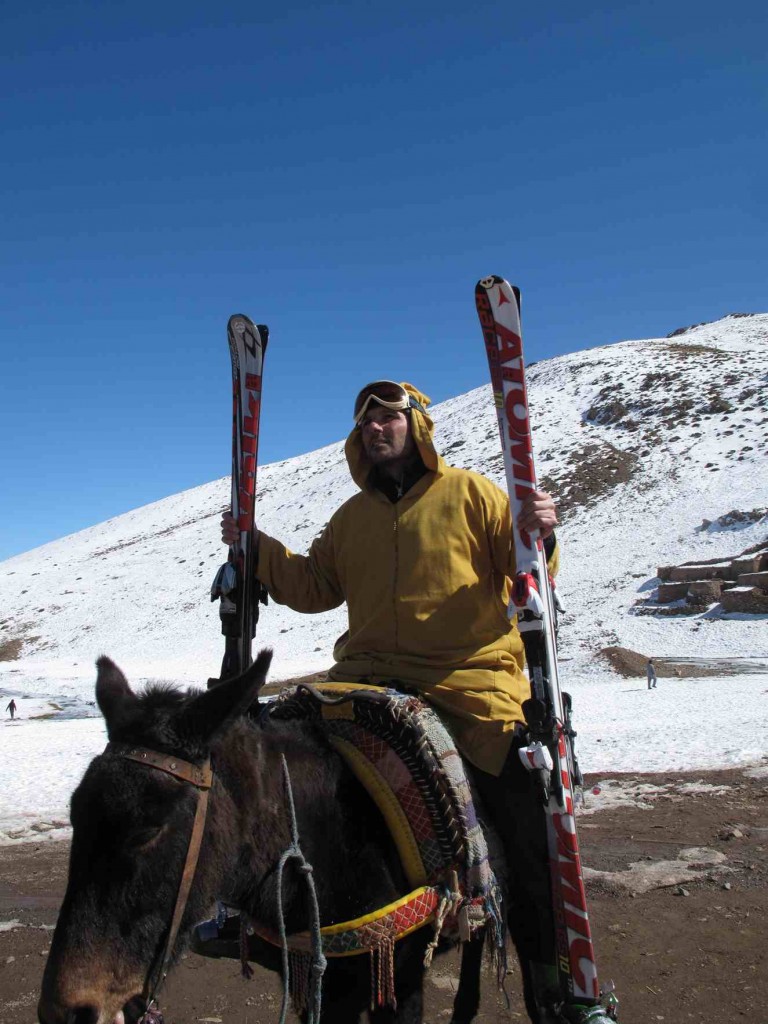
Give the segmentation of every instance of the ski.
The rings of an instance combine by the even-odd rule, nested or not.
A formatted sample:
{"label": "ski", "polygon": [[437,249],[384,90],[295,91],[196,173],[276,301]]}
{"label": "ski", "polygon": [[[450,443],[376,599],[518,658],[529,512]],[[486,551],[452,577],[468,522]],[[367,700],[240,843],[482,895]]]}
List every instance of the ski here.
{"label": "ski", "polygon": [[537,488],[526,387],[520,316],[520,291],[499,276],[480,279],[475,290],[476,305],[485,343],[500,435],[512,518],[516,570],[509,610],[510,617],[517,615],[531,684],[531,697],[523,706],[530,737],[528,745],[520,750],[521,761],[534,775],[546,815],[557,960],[557,992],[541,997],[542,1021],[586,1021],[615,1020],[618,1002],[610,989],[602,993],[599,987],[574,816],[574,786],[581,778],[574,756],[570,697],[561,692],[557,668],[556,637],[557,610],[562,610],[549,574],[543,544],[538,532],[528,533],[517,526],[520,508],[527,495]]}
{"label": "ski", "polygon": [[218,571],[211,589],[211,601],[218,601],[222,632],[225,637],[225,650],[219,679],[209,679],[209,686],[241,674],[250,666],[252,659],[251,647],[259,615],[259,603],[266,603],[266,591],[254,582],[256,552],[253,537],[263,363],[269,332],[266,325],[256,325],[246,316],[237,313],[228,319],[227,334],[231,360],[233,389],[232,424],[232,460],[231,513],[239,524],[240,540],[230,547],[228,561]]}

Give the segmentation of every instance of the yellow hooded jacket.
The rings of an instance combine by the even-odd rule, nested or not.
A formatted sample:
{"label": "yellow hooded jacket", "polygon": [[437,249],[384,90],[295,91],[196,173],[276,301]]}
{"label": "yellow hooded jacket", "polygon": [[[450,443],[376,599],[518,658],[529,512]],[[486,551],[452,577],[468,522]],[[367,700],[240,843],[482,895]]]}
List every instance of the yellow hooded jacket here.
{"label": "yellow hooded jacket", "polygon": [[[499,775],[507,755],[516,723],[524,721],[521,705],[530,695],[521,638],[515,622],[508,619],[509,577],[515,574],[508,496],[482,475],[448,466],[433,446],[433,422],[427,413],[414,408],[410,413],[414,439],[428,471],[395,504],[368,483],[371,466],[363,450],[360,430],[354,428],[344,447],[351,473],[361,490],[338,509],[305,556],[295,554],[274,538],[260,532],[257,574],[274,600],[301,612],[319,613],[347,602],[349,629],[336,642],[330,680],[380,683],[398,680],[415,688],[439,711],[464,755],[480,769]],[[410,384],[403,385],[425,408],[430,400]]]}

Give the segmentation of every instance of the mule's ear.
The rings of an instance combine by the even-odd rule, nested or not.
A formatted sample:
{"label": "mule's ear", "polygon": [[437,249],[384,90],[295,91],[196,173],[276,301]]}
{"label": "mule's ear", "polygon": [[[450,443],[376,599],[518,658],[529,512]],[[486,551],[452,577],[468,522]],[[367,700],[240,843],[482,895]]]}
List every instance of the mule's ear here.
{"label": "mule's ear", "polygon": [[96,700],[109,729],[122,717],[127,708],[133,705],[137,699],[120,669],[107,657],[102,656],[97,661]]}
{"label": "mule's ear", "polygon": [[217,732],[239,715],[244,714],[256,699],[266,680],[267,674],[273,655],[272,649],[264,649],[260,651],[255,661],[242,675],[218,684],[195,699],[183,713],[184,725],[199,741],[209,742]]}

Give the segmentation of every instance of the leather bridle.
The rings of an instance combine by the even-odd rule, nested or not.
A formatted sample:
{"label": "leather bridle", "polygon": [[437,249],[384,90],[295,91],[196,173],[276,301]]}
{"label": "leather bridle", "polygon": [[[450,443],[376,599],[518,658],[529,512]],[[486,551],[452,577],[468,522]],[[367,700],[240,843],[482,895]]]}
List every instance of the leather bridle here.
{"label": "leather bridle", "polygon": [[119,744],[110,742],[103,753],[124,758],[163,772],[191,785],[199,791],[195,815],[188,845],[187,853],[168,934],[164,947],[155,958],[147,974],[143,994],[146,1001],[146,1009],[142,1020],[151,1018],[152,1008],[167,973],[174,946],[195,874],[206,820],[209,792],[213,782],[213,773],[209,757],[200,765],[169,755],[136,746]]}

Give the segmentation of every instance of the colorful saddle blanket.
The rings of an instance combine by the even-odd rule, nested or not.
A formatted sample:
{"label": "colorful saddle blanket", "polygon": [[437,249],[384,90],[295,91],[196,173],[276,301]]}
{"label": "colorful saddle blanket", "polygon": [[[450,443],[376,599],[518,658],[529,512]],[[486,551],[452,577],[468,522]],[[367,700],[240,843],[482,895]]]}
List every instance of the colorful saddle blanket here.
{"label": "colorful saddle blanket", "polygon": [[419,698],[385,687],[343,683],[325,683],[314,686],[301,685],[283,691],[269,709],[271,719],[302,719],[322,722],[328,737],[380,808],[397,846],[408,881],[415,891],[391,906],[363,920],[322,929],[325,955],[347,955],[372,949],[384,926],[394,940],[434,920],[435,944],[441,933],[465,940],[478,928],[491,923],[495,946],[504,946],[500,888],[491,865],[485,833],[479,822],[463,761],[437,713]]}

